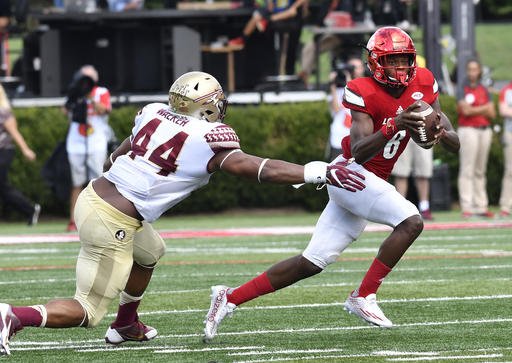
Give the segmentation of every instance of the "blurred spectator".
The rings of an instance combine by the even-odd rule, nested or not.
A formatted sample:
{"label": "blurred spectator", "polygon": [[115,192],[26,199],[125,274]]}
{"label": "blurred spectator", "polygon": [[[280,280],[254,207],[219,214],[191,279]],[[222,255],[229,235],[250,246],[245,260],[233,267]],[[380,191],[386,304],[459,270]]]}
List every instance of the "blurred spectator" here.
{"label": "blurred spectator", "polygon": [[499,113],[504,118],[503,131],[504,159],[504,173],[502,181],[501,195],[499,200],[500,210],[500,217],[510,217],[512,202],[512,82],[511,82],[501,90],[499,96]]}
{"label": "blurred spectator", "polygon": [[0,69],[0,76],[10,76],[9,54],[8,49],[8,40],[10,20],[12,13],[11,8],[11,4],[10,0],[0,0]]}
{"label": "blurred spectator", "polygon": [[329,88],[330,92],[329,99],[329,107],[332,120],[330,127],[330,131],[328,147],[328,161],[332,160],[342,152],[341,145],[341,140],[350,133],[351,121],[352,120],[350,110],[344,107],[342,103],[345,85],[350,80],[365,76],[365,71],[363,62],[360,57],[353,56],[348,59],[346,63],[336,63],[333,71],[330,75],[330,79]]}
{"label": "blurred spectator", "polygon": [[99,177],[102,173],[103,165],[107,157],[108,142],[112,137],[112,131],[108,123],[108,116],[111,110],[110,93],[108,89],[97,85],[99,78],[98,73],[92,65],[84,65],[75,75],[69,88],[66,106],[69,115],[70,123],[66,141],[66,148],[70,165],[72,184],[70,199],[70,218],[67,229],[69,231],[76,231],[76,226],[74,220],[74,207],[79,194],[85,185],[92,179]]}
{"label": "blurred spectator", "polygon": [[17,121],[12,112],[9,101],[2,86],[0,84],[0,197],[5,205],[10,205],[25,215],[28,219],[28,225],[33,225],[37,224],[41,208],[39,204],[30,201],[18,190],[8,183],[8,171],[15,155],[15,143],[19,147],[23,155],[27,160],[32,161],[36,160],[36,155],[33,150],[29,147],[17,127]]}
{"label": "blurred spectator", "polygon": [[10,0],[0,0],[0,31],[4,33],[7,29],[10,22],[10,18],[12,14],[11,8],[11,4]]}
{"label": "blurred spectator", "polygon": [[466,64],[466,78],[463,85],[463,96],[457,101],[458,111],[458,133],[460,141],[458,186],[460,203],[463,217],[467,218],[476,215],[489,218],[495,217],[493,213],[488,210],[488,198],[486,188],[487,176],[487,164],[491,146],[492,136],[491,122],[496,115],[494,104],[487,88],[481,84],[482,67],[480,62],[475,58],[469,60]]}
{"label": "blurred spectator", "polygon": [[380,25],[395,25],[402,28],[406,28],[410,26],[409,22],[407,18],[407,7],[411,5],[413,1],[411,0],[383,0],[381,1],[376,1],[375,6],[373,12],[373,17],[375,24]]}
{"label": "blurred spectator", "polygon": [[132,10],[139,10],[143,9],[144,5],[144,0],[108,0],[109,10],[114,12],[118,12]]}
{"label": "blurred spectator", "polygon": [[[366,1],[356,1],[329,0],[322,3],[319,17],[316,22],[316,25],[322,27],[327,26],[326,20],[332,12],[345,12],[351,15],[351,22],[364,22],[364,13],[368,11]],[[321,37],[317,40],[319,53],[331,52],[331,59],[335,59],[341,52],[342,48],[345,53],[349,53],[353,51],[353,47],[365,41],[363,34],[354,34],[348,35],[334,34],[328,32],[318,36]],[[307,87],[309,83],[309,78],[313,71],[314,71],[317,47],[315,43],[315,39],[311,39],[311,41],[307,42],[302,49],[301,56],[301,70],[298,75]]]}
{"label": "blurred spectator", "polygon": [[423,219],[426,220],[434,220],[430,210],[430,180],[433,174],[433,148],[425,149],[419,146],[414,142],[409,142],[403,152],[398,159],[392,171],[394,178],[394,184],[397,191],[405,197],[407,197],[409,177],[413,174],[416,189],[418,196],[418,208]]}
{"label": "blurred spectator", "polygon": [[[394,183],[395,187],[400,194],[406,197],[408,191],[409,177],[413,175],[418,198],[418,208],[423,219],[426,220],[434,220],[430,208],[430,183],[433,173],[433,149],[424,149],[413,142],[409,142],[403,152],[398,159],[391,173],[394,177]],[[424,57],[417,55],[416,60],[418,67],[425,67],[426,63]]]}
{"label": "blurred spectator", "polygon": [[229,45],[244,45],[249,37],[257,30],[260,32],[264,32],[268,30],[275,30],[279,27],[289,27],[296,30],[301,28],[303,11],[307,8],[307,0],[288,0],[284,1],[270,0],[261,0],[256,3],[256,7],[251,18],[245,26],[243,30],[242,36],[230,40]]}

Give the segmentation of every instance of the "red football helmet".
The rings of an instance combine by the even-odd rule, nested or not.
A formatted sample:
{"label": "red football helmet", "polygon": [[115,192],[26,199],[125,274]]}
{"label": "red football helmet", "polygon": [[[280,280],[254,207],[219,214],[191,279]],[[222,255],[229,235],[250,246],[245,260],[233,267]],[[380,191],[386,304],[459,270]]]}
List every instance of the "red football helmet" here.
{"label": "red football helmet", "polygon": [[[416,50],[413,42],[409,35],[398,27],[389,26],[378,29],[370,38],[367,44],[368,56],[368,67],[374,79],[380,83],[393,87],[401,87],[406,86],[416,77]],[[388,65],[386,57],[395,55],[407,55],[409,59],[407,66],[399,65]],[[388,69],[388,74],[385,73]]]}

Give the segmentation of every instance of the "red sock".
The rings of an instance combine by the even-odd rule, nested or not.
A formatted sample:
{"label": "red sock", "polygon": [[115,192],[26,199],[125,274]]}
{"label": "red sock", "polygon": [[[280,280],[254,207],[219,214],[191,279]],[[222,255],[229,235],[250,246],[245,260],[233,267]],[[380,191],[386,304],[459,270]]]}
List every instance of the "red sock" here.
{"label": "red sock", "polygon": [[116,319],[111,325],[112,328],[118,328],[127,326],[138,320],[137,310],[141,300],[137,300],[139,301],[130,302],[119,306]]}
{"label": "red sock", "polygon": [[12,311],[20,321],[23,327],[29,326],[36,327],[40,327],[43,319],[39,310],[33,307],[25,306],[23,307],[12,307]]}
{"label": "red sock", "polygon": [[358,291],[359,296],[364,297],[368,296],[369,294],[376,293],[383,280],[388,274],[392,269],[386,265],[376,258],[375,258],[362,281]]}
{"label": "red sock", "polygon": [[266,271],[260,275],[237,288],[232,291],[227,297],[228,302],[238,305],[242,304],[255,298],[259,296],[267,294],[275,291],[271,284],[269,280]]}

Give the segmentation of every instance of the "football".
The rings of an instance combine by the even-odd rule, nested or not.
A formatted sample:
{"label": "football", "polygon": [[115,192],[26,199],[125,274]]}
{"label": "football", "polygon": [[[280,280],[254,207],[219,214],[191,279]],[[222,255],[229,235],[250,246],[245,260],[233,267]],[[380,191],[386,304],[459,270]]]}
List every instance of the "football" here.
{"label": "football", "polygon": [[426,149],[430,148],[434,145],[435,141],[435,135],[438,131],[437,127],[440,123],[440,119],[438,118],[437,114],[431,106],[423,100],[419,100],[420,108],[415,111],[425,117],[425,126],[418,128],[419,133],[410,132],[411,137],[415,143]]}

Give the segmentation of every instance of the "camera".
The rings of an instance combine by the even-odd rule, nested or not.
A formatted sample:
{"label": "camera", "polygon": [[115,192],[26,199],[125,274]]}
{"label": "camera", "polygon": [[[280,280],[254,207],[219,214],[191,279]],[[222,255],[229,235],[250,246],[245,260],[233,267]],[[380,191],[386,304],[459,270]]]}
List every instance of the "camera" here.
{"label": "camera", "polygon": [[68,87],[67,98],[65,105],[66,109],[71,112],[72,121],[83,124],[87,123],[87,96],[95,86],[95,81],[90,77],[78,71],[74,75]]}
{"label": "camera", "polygon": [[337,74],[334,83],[337,87],[343,87],[346,85],[347,81],[346,73],[348,73],[352,79],[353,77],[354,79],[354,73],[353,73],[355,68],[353,65],[343,62],[339,61],[335,61],[333,65],[333,69]]}

